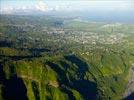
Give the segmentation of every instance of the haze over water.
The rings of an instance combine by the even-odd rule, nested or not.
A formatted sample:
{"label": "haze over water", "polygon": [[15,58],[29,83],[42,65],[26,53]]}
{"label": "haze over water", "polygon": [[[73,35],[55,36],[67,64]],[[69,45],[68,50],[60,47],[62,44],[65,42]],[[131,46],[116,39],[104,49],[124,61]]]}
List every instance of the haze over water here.
{"label": "haze over water", "polygon": [[36,15],[43,14],[53,15],[60,16],[67,16],[69,15],[71,17],[70,15],[75,16],[79,16],[85,19],[96,21],[116,22],[134,23],[134,1],[132,0],[1,0],[0,13],[3,14],[16,14],[27,15],[32,14]]}

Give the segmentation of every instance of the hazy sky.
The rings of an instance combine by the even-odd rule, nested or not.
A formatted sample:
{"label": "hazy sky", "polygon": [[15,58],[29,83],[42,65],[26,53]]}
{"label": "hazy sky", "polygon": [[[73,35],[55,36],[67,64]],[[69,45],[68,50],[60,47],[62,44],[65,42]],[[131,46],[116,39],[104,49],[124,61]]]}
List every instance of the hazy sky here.
{"label": "hazy sky", "polygon": [[51,11],[78,11],[95,10],[101,10],[118,11],[129,11],[134,12],[134,0],[0,0],[0,8],[1,12],[10,13],[11,13],[16,10],[37,10],[46,12]]}

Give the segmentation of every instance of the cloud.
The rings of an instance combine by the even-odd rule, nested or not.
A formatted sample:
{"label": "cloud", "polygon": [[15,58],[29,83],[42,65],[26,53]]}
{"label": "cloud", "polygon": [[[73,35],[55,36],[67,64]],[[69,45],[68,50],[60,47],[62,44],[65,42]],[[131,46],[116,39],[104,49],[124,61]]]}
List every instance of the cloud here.
{"label": "cloud", "polygon": [[57,0],[58,1],[52,0],[46,0],[46,2],[43,1],[45,0],[35,0],[37,1],[33,0],[34,1],[30,0],[26,1],[25,0],[21,2],[17,2],[17,0],[14,4],[14,2],[3,2],[0,7],[0,13],[12,13],[18,11],[18,12],[25,11],[25,12],[30,11],[28,12],[33,11],[40,11],[44,12],[53,11],[63,11],[61,12],[68,11],[85,11],[89,10],[93,11],[100,10],[109,11],[107,10],[112,11],[123,11],[128,10],[126,11],[131,11],[133,10],[134,12],[134,1],[130,1],[132,2],[128,1],[130,0],[126,1],[121,0],[117,1],[112,0],[104,1],[106,0],[101,1],[97,0],[93,1],[87,0],[82,1],[78,0],[66,1],[68,0],[63,1]]}
{"label": "cloud", "polygon": [[43,1],[39,1],[37,4],[36,6],[35,4],[35,8],[38,10],[43,11],[48,11],[49,9],[47,5],[47,3],[46,5]]}
{"label": "cloud", "polygon": [[4,6],[0,7],[0,13],[9,14],[11,14],[17,12],[24,12],[35,11],[33,10],[37,11],[41,11],[45,12],[50,11],[54,8],[47,7],[49,6],[42,0],[40,0],[35,3],[31,4],[27,5],[29,4],[23,5],[25,4],[20,4],[20,6],[12,4],[6,5],[2,5]]}
{"label": "cloud", "polygon": [[0,13],[12,14],[12,13],[14,9],[13,7],[9,6],[8,7],[2,8],[1,7]]}

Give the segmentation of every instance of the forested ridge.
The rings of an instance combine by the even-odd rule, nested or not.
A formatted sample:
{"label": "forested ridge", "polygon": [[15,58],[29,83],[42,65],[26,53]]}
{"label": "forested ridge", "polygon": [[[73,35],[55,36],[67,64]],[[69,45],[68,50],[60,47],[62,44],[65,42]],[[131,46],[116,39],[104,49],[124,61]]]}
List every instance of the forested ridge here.
{"label": "forested ridge", "polygon": [[125,98],[128,99],[124,95],[127,85],[129,81],[128,75],[134,61],[134,25],[132,24],[107,23],[101,22],[96,23],[90,22],[79,21],[72,19],[60,18],[45,16],[34,16],[8,15],[1,15],[0,18],[0,100],[120,100]]}

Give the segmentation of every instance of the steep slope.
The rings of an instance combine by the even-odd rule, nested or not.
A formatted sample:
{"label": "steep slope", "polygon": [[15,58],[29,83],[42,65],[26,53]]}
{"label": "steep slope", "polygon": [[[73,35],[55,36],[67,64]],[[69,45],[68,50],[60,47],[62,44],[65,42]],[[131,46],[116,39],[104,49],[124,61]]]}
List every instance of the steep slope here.
{"label": "steep slope", "polygon": [[[129,78],[128,79],[129,81],[126,88],[124,95],[124,97],[128,97],[130,95],[134,93],[134,66],[132,66],[129,71],[129,75],[128,76]],[[134,96],[133,95],[133,97],[134,97]]]}
{"label": "steep slope", "polygon": [[[122,100],[126,87],[129,82],[128,74],[131,69],[131,66],[134,62],[134,25],[130,25],[120,24],[121,25],[103,23],[76,21],[69,21],[63,18],[59,19],[53,18],[49,18],[42,16],[41,17],[37,16],[9,16],[3,15],[0,25],[0,100],[7,100],[9,99],[18,100],[18,98],[24,100],[73,100]],[[65,23],[63,25],[63,19]]]}
{"label": "steep slope", "polygon": [[[105,65],[109,64],[109,61],[106,61],[107,57],[112,57],[107,55],[108,54],[103,55],[103,59],[107,62],[103,63],[103,61],[101,57],[100,62],[96,60],[98,63],[90,61],[89,57],[89,61],[83,60],[87,58],[86,57],[85,55],[83,59],[82,56],[71,54],[63,56],[61,56],[61,55],[41,57],[28,59],[26,58],[21,60],[6,62],[1,65],[2,75],[1,85],[2,91],[2,96],[5,100],[7,97],[15,99],[21,94],[23,100],[25,99],[34,100],[32,99],[41,100],[49,100],[47,99],[54,100],[59,100],[59,98],[63,100],[83,100],[81,99],[88,100],[92,100],[101,99],[106,100],[111,98],[120,99],[122,98],[122,95],[125,89],[126,82],[125,79],[126,75],[124,71],[125,65],[119,66],[121,67],[118,67],[123,69],[118,69],[117,65],[121,65],[118,62],[113,65],[116,66],[116,73],[115,70],[108,67]],[[18,84],[18,88],[11,86],[16,84]],[[23,88],[20,90],[15,90],[19,88]],[[112,62],[116,61],[113,58]],[[101,63],[101,67],[100,65],[99,63]],[[18,95],[14,94],[18,93]],[[110,73],[108,72],[113,71]],[[117,58],[120,59],[122,58]],[[96,55],[97,53],[94,56]]]}

